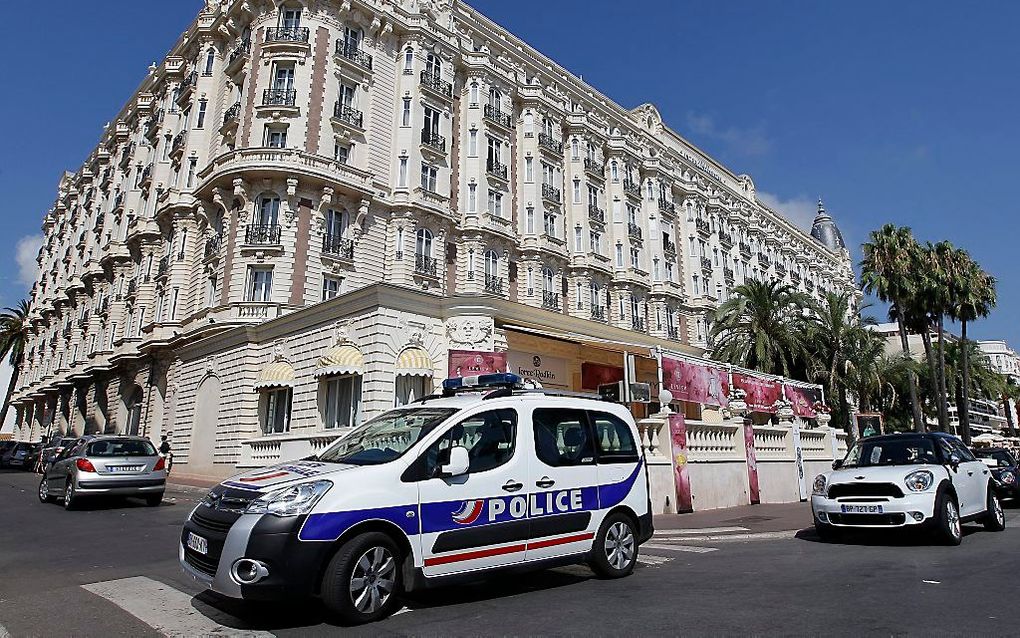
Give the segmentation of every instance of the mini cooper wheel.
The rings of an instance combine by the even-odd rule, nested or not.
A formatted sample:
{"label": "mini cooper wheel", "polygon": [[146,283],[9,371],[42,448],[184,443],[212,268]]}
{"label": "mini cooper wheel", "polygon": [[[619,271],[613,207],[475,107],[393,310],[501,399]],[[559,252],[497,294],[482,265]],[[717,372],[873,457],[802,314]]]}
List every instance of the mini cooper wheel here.
{"label": "mini cooper wheel", "polygon": [[989,486],[987,498],[986,516],[983,521],[985,529],[989,531],[1003,531],[1006,526],[1005,515],[1000,500]]}
{"label": "mini cooper wheel", "polygon": [[340,547],[330,562],[323,577],[321,592],[324,604],[343,619],[352,623],[361,624],[382,619],[395,611],[399,603],[398,596],[402,592],[401,563],[401,552],[394,541],[385,534],[374,532],[357,536]]}
{"label": "mini cooper wheel", "polygon": [[73,510],[77,501],[74,492],[74,485],[72,480],[68,479],[66,483],[63,498],[63,506],[65,510]]}
{"label": "mini cooper wheel", "polygon": [[45,503],[49,503],[53,502],[54,498],[49,491],[49,486],[45,476],[40,482],[38,489],[38,497],[41,502]]}
{"label": "mini cooper wheel", "polygon": [[624,514],[617,513],[608,517],[603,523],[594,541],[590,566],[597,575],[603,578],[620,578],[629,575],[634,569],[637,561],[638,551],[638,545],[633,520]]}
{"label": "mini cooper wheel", "polygon": [[943,491],[937,496],[935,516],[936,524],[935,530],[939,540],[948,545],[959,545],[962,540],[962,526],[958,506],[953,497]]}

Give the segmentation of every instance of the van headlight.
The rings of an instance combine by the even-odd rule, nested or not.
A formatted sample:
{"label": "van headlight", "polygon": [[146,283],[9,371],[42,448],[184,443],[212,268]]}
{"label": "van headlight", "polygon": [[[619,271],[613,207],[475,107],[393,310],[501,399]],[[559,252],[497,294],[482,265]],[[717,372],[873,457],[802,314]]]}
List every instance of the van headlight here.
{"label": "van headlight", "polygon": [[827,483],[827,479],[825,475],[819,475],[814,479],[813,488],[813,495],[824,495],[826,489]]}
{"label": "van headlight", "polygon": [[919,470],[907,475],[904,480],[906,487],[913,492],[922,492],[930,488],[934,479],[933,473],[927,470]]}
{"label": "van headlight", "polygon": [[246,514],[272,514],[278,516],[295,516],[308,513],[320,499],[334,484],[326,479],[283,488],[269,492],[251,502],[245,510]]}

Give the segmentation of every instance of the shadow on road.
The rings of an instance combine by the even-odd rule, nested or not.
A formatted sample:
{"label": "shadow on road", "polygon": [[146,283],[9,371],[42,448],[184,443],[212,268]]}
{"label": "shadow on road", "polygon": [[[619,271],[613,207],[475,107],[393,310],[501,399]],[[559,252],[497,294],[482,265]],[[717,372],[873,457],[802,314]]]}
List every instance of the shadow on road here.
{"label": "shadow on road", "polygon": [[[872,530],[842,530],[836,538],[825,540],[819,537],[813,528],[806,528],[801,530],[795,535],[796,539],[815,543],[837,545],[870,546],[921,547],[936,545],[940,543],[932,535],[912,529]],[[962,530],[964,538],[970,535],[983,532],[982,528],[972,525],[963,525]]]}

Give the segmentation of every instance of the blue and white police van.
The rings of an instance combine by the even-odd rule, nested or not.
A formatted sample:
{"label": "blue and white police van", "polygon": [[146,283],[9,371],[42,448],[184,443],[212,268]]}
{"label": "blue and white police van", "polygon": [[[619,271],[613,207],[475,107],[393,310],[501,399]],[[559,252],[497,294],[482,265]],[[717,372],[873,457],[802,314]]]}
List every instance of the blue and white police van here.
{"label": "blue and white police van", "polygon": [[653,532],[647,473],[634,420],[626,407],[587,396],[525,389],[516,375],[498,374],[445,380],[442,393],[390,411],[363,424],[316,456],[242,474],[215,486],[188,517],[183,530],[178,554],[183,569],[205,586],[229,598],[267,600],[296,596],[319,596],[329,608],[350,622],[370,622],[395,611],[400,594],[457,580],[476,579],[489,572],[587,562],[600,577],[617,578],[632,573],[640,546]]}

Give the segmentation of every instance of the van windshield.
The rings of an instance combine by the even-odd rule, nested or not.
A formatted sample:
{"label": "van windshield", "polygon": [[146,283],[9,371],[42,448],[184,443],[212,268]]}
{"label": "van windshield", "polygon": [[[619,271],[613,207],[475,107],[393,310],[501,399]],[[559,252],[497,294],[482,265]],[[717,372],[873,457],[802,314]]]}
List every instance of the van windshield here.
{"label": "van windshield", "polygon": [[451,408],[429,408],[422,407],[390,411],[369,421],[338,441],[317,457],[319,461],[360,465],[374,465],[386,463],[398,458],[436,427],[445,421],[458,410]]}

